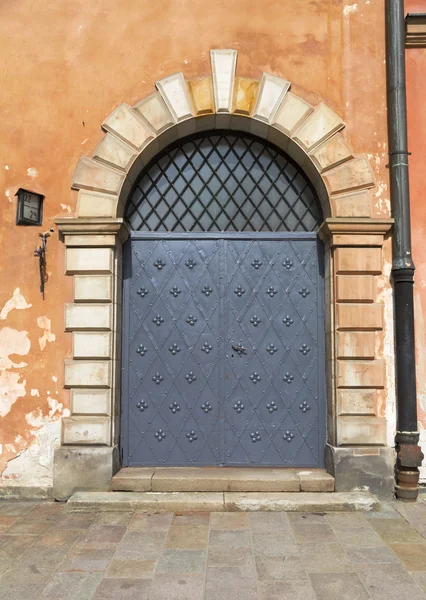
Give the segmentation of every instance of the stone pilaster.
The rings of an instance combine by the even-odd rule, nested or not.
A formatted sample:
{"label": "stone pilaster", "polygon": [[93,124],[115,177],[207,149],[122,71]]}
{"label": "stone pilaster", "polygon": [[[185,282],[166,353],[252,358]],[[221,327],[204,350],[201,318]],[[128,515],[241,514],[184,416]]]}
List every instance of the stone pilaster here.
{"label": "stone pilaster", "polygon": [[373,485],[370,478],[377,472],[376,492],[386,494],[393,485],[393,462],[388,455],[392,450],[386,447],[386,418],[382,408],[383,391],[385,387],[385,362],[377,352],[383,345],[383,323],[384,307],[379,297],[378,277],[383,273],[383,262],[382,249],[385,236],[392,226],[392,219],[335,219],[327,219],[321,229],[321,234],[330,250],[329,262],[330,266],[331,287],[334,291],[334,302],[328,307],[329,323],[327,330],[329,337],[329,352],[333,353],[333,359],[328,361],[329,403],[328,442],[328,466],[336,478],[336,489],[344,490],[347,486]]}
{"label": "stone pilaster", "polygon": [[118,462],[117,437],[119,427],[113,416],[119,414],[121,319],[121,245],[128,233],[121,219],[58,219],[56,223],[64,241],[66,256],[66,275],[74,278],[74,302],[65,305],[64,329],[72,335],[72,359],[65,359],[64,387],[71,389],[71,416],[62,420],[61,448],[55,453],[54,480],[54,496],[61,501],[79,489],[107,490]]}

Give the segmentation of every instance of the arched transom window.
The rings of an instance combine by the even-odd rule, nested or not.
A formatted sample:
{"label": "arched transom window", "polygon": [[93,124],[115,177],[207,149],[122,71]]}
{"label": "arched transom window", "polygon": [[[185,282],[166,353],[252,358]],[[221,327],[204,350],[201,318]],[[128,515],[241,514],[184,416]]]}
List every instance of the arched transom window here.
{"label": "arched transom window", "polygon": [[130,196],[125,216],[133,230],[187,232],[254,231],[315,231],[321,221],[321,210],[314,189],[300,168],[287,156],[274,146],[245,134],[215,132],[194,137],[170,146],[143,171]]}

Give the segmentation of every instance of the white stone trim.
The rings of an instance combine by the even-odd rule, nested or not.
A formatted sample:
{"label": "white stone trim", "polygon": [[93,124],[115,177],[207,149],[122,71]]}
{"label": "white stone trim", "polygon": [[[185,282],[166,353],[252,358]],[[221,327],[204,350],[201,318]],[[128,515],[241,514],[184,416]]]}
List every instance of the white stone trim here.
{"label": "white stone trim", "polygon": [[89,272],[94,274],[97,273],[112,273],[113,267],[113,252],[111,248],[101,248],[97,247],[87,248],[66,247],[66,274],[70,275],[72,274]]}
{"label": "white stone trim", "polygon": [[74,302],[112,302],[112,277],[108,275],[87,274],[83,275],[74,275]]}
{"label": "white stone trim", "polygon": [[152,132],[145,121],[138,117],[135,111],[131,109],[129,105],[123,103],[106,119],[102,125],[103,129],[112,133],[120,138],[139,152],[145,147],[154,136],[154,132]]}
{"label": "white stone trim", "polygon": [[169,110],[176,122],[181,122],[194,116],[194,112],[186,83],[184,78],[183,73],[177,73],[156,82],[156,86]]}
{"label": "white stone trim", "polygon": [[214,99],[215,105],[216,113],[232,113],[233,94],[237,59],[237,54],[236,50],[222,49],[220,50],[211,50],[210,53],[212,73]]}
{"label": "white stone trim", "polygon": [[109,331],[112,327],[112,315],[111,304],[77,304],[67,303],[65,306],[65,331],[72,331],[81,330],[92,331]]}
{"label": "white stone trim", "polygon": [[109,332],[76,331],[73,332],[73,359],[112,359],[112,334]]}
{"label": "white stone trim", "polygon": [[62,419],[62,445],[109,445],[111,424],[109,417],[94,416],[75,416]]}
{"label": "white stone trim", "polygon": [[253,117],[269,124],[273,119],[285,95],[290,88],[291,84],[287,80],[265,73],[264,72],[260,85],[260,89],[256,105],[254,110]]}
{"label": "white stone trim", "polygon": [[97,218],[102,217],[113,218],[116,216],[118,203],[118,195],[113,195],[100,193],[93,191],[89,191],[81,188],[78,193],[77,205],[77,209],[76,211],[79,217],[92,217]]}
{"label": "white stone trim", "polygon": [[118,194],[124,181],[125,177],[121,172],[112,169],[100,162],[85,156],[80,158],[80,160],[73,175],[72,186],[73,189],[86,189],[114,194]]}
{"label": "white stone trim", "polygon": [[310,152],[319,145],[345,127],[344,122],[329,108],[324,103],[320,103],[315,109],[294,133],[293,139],[306,151]]}
{"label": "white stone trim", "polygon": [[[360,207],[354,207],[355,196],[340,201],[329,198],[358,190],[365,190],[375,186],[372,170],[366,157],[355,157],[339,133],[346,125],[334,112],[323,103],[314,108],[307,102],[289,91],[290,81],[264,72],[261,82],[235,75],[237,52],[229,49],[213,49],[211,53],[212,76],[191,81],[191,93],[182,73],[177,73],[156,82],[157,91],[137,103],[133,109],[124,102],[101,125],[108,133],[95,151],[94,158],[82,157],[74,174],[72,188],[80,190],[76,213],[82,217],[116,217],[121,215],[133,184],[143,167],[167,145],[180,138],[199,131],[229,128],[239,131],[246,131],[276,144],[300,164],[316,189],[325,216],[368,216],[373,211],[366,206],[366,196],[359,195]],[[197,117],[191,98],[192,93],[199,112]],[[346,207],[352,202],[351,211]]]}
{"label": "white stone trim", "polygon": [[110,166],[126,171],[130,166],[137,154],[137,151],[121,140],[110,133],[107,133],[102,140],[96,149],[93,156],[98,160]]}
{"label": "white stone trim", "polygon": [[111,361],[89,360],[73,360],[67,359],[65,362],[65,368],[64,383],[66,388],[76,388],[80,387],[85,388],[91,387],[96,388],[111,388]]}
{"label": "white stone trim", "polygon": [[158,92],[154,92],[154,93],[143,99],[134,107],[149,124],[152,130],[158,135],[176,123],[171,113],[167,107],[161,96]]}
{"label": "white stone trim", "polygon": [[111,390],[105,389],[95,389],[75,388],[71,390],[71,415],[100,415],[109,416],[111,413]]}

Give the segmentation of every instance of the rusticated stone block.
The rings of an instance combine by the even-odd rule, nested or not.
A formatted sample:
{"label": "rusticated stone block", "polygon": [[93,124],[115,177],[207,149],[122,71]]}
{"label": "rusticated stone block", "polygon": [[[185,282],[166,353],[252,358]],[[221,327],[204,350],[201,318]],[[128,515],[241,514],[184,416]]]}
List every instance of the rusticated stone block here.
{"label": "rusticated stone block", "polygon": [[107,389],[93,389],[77,388],[71,390],[71,414],[74,415],[82,414],[93,415],[110,415],[111,411],[111,391]]}
{"label": "rusticated stone block", "polygon": [[362,272],[376,275],[382,273],[382,255],[381,248],[377,247],[362,248],[358,247],[354,247],[340,248],[342,247],[336,249],[335,254],[336,273],[358,273]]}
{"label": "rusticated stone block", "polygon": [[134,107],[148,123],[152,130],[158,135],[175,124],[173,117],[162,98],[158,92],[154,92],[154,93],[145,98]]}
{"label": "rusticated stone block", "polygon": [[112,302],[112,279],[110,275],[74,275],[74,298],[75,302]]}
{"label": "rusticated stone block", "polygon": [[73,358],[76,359],[85,358],[104,359],[108,359],[112,358],[112,341],[110,332],[92,332],[80,331],[78,332],[73,332]]}
{"label": "rusticated stone block", "polygon": [[338,275],[336,278],[336,299],[340,302],[373,302],[375,298],[375,294],[374,275]]}
{"label": "rusticated stone block", "polygon": [[347,361],[337,360],[337,386],[340,388],[344,387],[355,388],[380,388],[384,387],[385,377],[385,364],[383,360],[361,361]]}
{"label": "rusticated stone block", "polygon": [[96,331],[106,331],[111,330],[112,316],[111,304],[65,304],[65,331],[79,330]]}
{"label": "rusticated stone block", "polygon": [[103,194],[85,190],[80,190],[78,194],[77,207],[77,217],[115,217],[118,203],[118,196]]}
{"label": "rusticated stone block", "polygon": [[361,304],[350,304],[338,303],[336,306],[336,330],[379,330],[383,328],[383,306],[381,303]]}
{"label": "rusticated stone block", "polygon": [[111,361],[100,361],[94,360],[90,361],[82,360],[65,360],[65,373],[64,384],[65,388],[80,387],[109,388],[111,385]]}
{"label": "rusticated stone block", "polygon": [[75,416],[62,419],[62,441],[63,445],[87,445],[91,444],[102,445],[109,445],[110,441],[110,435],[111,425],[109,417],[91,416]]}
{"label": "rusticated stone block", "polygon": [[86,189],[114,194],[118,194],[124,180],[124,175],[118,171],[113,170],[96,160],[84,156],[81,157],[74,173],[71,185],[73,189],[87,188]]}
{"label": "rusticated stone block", "polygon": [[233,112],[236,114],[248,116],[253,112],[259,87],[259,82],[249,78],[237,77],[234,86]]}
{"label": "rusticated stone block", "polygon": [[138,117],[136,112],[132,110],[129,105],[123,103],[106,119],[102,125],[103,129],[110,132],[119,137],[128,144],[139,151],[145,147],[154,136],[153,132],[151,131],[146,122]]}
{"label": "rusticated stone block", "polygon": [[194,112],[191,101],[188,88],[182,73],[177,73],[156,82],[156,86],[176,123],[194,116]]}
{"label": "rusticated stone block", "polygon": [[331,196],[330,200],[332,208],[332,215],[335,217],[371,217],[372,213],[372,201],[369,190],[361,190],[350,193]]}
{"label": "rusticated stone block", "polygon": [[214,97],[214,101],[217,113],[231,113],[232,109],[232,104],[234,84],[237,55],[237,51],[226,49],[218,49],[210,51]]}
{"label": "rusticated stone block", "polygon": [[293,138],[302,148],[309,152],[343,128],[345,125],[337,115],[323,103],[320,103],[311,114],[294,133]]}
{"label": "rusticated stone block", "polygon": [[253,115],[255,118],[265,122],[270,123],[274,116],[290,86],[290,82],[278,77],[264,73],[263,74],[257,100]]}
{"label": "rusticated stone block", "polygon": [[369,188],[375,186],[373,175],[368,160],[365,156],[361,156],[352,160],[337,168],[327,172],[324,176],[324,180],[329,190],[332,195],[340,194],[363,188]]}
{"label": "rusticated stone block", "polygon": [[366,332],[337,332],[337,358],[356,358],[373,359],[375,355],[375,332]]}
{"label": "rusticated stone block", "polygon": [[338,445],[360,444],[379,445],[386,445],[386,419],[381,417],[360,415],[356,416],[348,415],[350,416],[341,416],[337,417],[337,441]]}
{"label": "rusticated stone block", "polygon": [[95,151],[93,156],[98,159],[116,168],[127,171],[136,156],[136,151],[120,139],[109,133],[107,133],[102,140]]}
{"label": "rusticated stone block", "polygon": [[310,104],[290,92],[287,92],[273,119],[273,127],[277,128],[290,137],[292,137],[294,133],[304,121],[314,110]]}
{"label": "rusticated stone block", "polygon": [[79,273],[85,273],[89,272],[94,273],[111,273],[113,269],[114,254],[112,248],[82,248],[66,247],[66,274],[69,275]]}
{"label": "rusticated stone block", "polygon": [[206,77],[189,81],[188,80],[188,85],[196,116],[200,116],[214,113],[214,104],[212,84],[212,78]]}
{"label": "rusticated stone block", "polygon": [[347,146],[342,136],[339,133],[323,143],[311,152],[310,155],[319,172],[323,172],[335,167],[353,158],[353,154]]}
{"label": "rusticated stone block", "polygon": [[376,414],[376,400],[377,390],[352,390],[346,389],[337,391],[337,415],[359,415],[359,414],[375,416]]}

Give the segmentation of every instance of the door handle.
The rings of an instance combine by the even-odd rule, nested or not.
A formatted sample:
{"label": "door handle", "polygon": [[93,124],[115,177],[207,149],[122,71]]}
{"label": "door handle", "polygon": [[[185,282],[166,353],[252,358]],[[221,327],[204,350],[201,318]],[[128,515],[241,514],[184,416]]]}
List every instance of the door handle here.
{"label": "door handle", "polygon": [[240,355],[248,353],[247,352],[247,348],[242,347],[244,346],[236,345],[232,345],[232,349]]}

